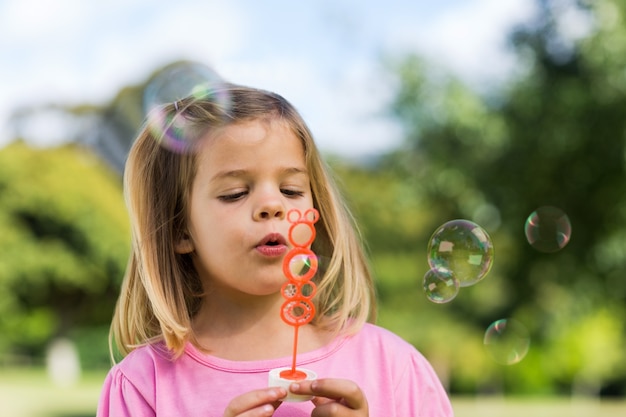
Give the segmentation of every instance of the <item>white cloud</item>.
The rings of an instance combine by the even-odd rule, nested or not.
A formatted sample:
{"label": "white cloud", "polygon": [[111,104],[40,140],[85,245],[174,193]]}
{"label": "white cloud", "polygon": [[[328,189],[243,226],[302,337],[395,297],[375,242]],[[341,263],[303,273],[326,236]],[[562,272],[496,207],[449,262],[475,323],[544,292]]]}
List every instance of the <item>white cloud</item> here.
{"label": "white cloud", "polygon": [[[176,59],[188,58],[209,61],[226,59],[228,55],[240,51],[246,28],[243,14],[227,3],[180,1],[173,7],[148,1],[134,2],[115,0],[104,2],[83,2],[79,0],[61,0],[53,2],[43,2],[35,0],[15,0],[0,4],[0,58],[3,64],[0,68],[0,123],[5,124],[11,111],[23,106],[51,103],[75,103],[88,102],[103,103],[111,99],[123,86],[144,81],[153,70]],[[10,140],[10,133],[3,129],[0,135],[0,146]]]}
{"label": "white cloud", "polygon": [[[276,91],[294,103],[309,123],[322,149],[349,155],[360,155],[383,151],[398,143],[400,133],[393,122],[381,116],[391,91],[378,67],[376,53],[381,50],[415,50],[467,77],[490,77],[493,71],[503,72],[513,64],[499,49],[503,33],[509,25],[528,14],[528,0],[480,0],[443,2],[441,6],[399,0],[383,7],[355,3],[342,8],[331,2],[309,3],[303,16],[295,6],[280,7],[278,2],[217,2],[182,0],[174,3],[161,0],[111,0],[106,2],[13,0],[0,3],[0,80],[0,123],[12,109],[26,104],[51,103],[107,102],[124,86],[144,81],[154,69],[178,59],[194,59],[210,64],[227,79]],[[353,12],[348,17],[352,33],[339,24],[344,13]],[[0,136],[0,145],[10,138]],[[329,12],[335,23],[328,22]]]}
{"label": "white cloud", "polygon": [[48,41],[50,37],[57,38],[62,37],[78,26],[83,22],[83,18],[89,7],[86,3],[79,0],[59,0],[52,2],[44,2],[36,0],[5,1],[2,6],[2,11],[0,21],[5,39],[14,42],[26,43],[31,45]]}
{"label": "white cloud", "polygon": [[503,80],[513,69],[516,62],[513,56],[507,52],[506,35],[513,26],[528,20],[535,11],[534,2],[526,0],[509,0],[505,1],[487,0],[473,0],[457,3],[455,7],[445,10],[437,17],[428,21],[423,25],[404,25],[396,29],[392,34],[390,41],[402,50],[412,50],[426,57],[431,61],[451,70],[454,74],[472,83],[480,83]]}
{"label": "white cloud", "polygon": [[383,114],[390,97],[391,88],[378,71],[376,64],[366,60],[344,60],[341,72],[329,78],[326,68],[316,63],[315,58],[302,55],[295,59],[287,56],[275,56],[261,62],[238,60],[229,61],[217,69],[232,81],[277,92],[285,97],[297,108],[311,129],[321,150],[348,156],[357,157],[370,155],[388,150],[399,142],[399,128]]}
{"label": "white cloud", "polygon": [[400,143],[400,128],[386,114],[392,91],[388,81],[384,78],[376,66],[358,60],[350,63],[341,78],[324,90],[325,103],[321,106],[325,111],[321,116],[317,128],[318,138],[322,145],[330,150],[343,155],[355,157],[366,156],[387,151]]}

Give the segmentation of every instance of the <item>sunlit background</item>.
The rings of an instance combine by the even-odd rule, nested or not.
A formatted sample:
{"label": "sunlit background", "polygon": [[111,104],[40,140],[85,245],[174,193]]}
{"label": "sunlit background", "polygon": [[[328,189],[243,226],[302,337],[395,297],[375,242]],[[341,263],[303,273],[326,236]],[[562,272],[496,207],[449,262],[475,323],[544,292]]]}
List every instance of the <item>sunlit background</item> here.
{"label": "sunlit background", "polygon": [[17,0],[0,2],[0,398],[11,416],[93,416],[99,387],[109,366],[107,330],[128,254],[129,228],[121,190],[121,175],[126,152],[145,116],[145,87],[171,69],[205,64],[229,81],[272,90],[286,97],[301,111],[338,178],[358,220],[371,255],[380,303],[379,323],[409,340],[431,361],[451,395],[458,416],[576,415],[615,416],[626,413],[626,45],[626,5],[619,0],[466,0],[365,2],[351,1],[112,1],[104,2]]}
{"label": "sunlit background", "polygon": [[[387,114],[394,81],[385,67],[385,59],[417,52],[480,89],[491,88],[515,71],[515,57],[506,50],[506,31],[517,23],[528,20],[536,6],[525,0],[491,1],[487,0],[399,1],[363,3],[358,1],[270,1],[266,2],[238,1],[116,1],[101,2],[24,0],[0,2],[0,49],[2,60],[0,68],[0,117],[6,123],[16,109],[51,104],[103,104],[113,99],[122,88],[143,82],[157,68],[180,59],[198,60],[212,66],[228,80],[277,91],[291,100],[306,117],[323,149],[347,155],[372,155],[398,144],[402,138],[397,127]],[[66,140],[66,132],[53,130],[57,125],[29,126],[30,142],[50,143]],[[4,143],[13,139],[14,131],[3,129],[0,140]]]}

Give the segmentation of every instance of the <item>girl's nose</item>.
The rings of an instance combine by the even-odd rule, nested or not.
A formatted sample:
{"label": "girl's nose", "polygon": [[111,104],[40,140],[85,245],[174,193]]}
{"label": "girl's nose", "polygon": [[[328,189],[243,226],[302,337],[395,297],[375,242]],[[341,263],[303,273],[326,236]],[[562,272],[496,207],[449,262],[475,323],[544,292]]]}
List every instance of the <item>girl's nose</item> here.
{"label": "girl's nose", "polygon": [[254,213],[254,219],[258,221],[262,220],[277,219],[284,219],[285,215],[285,208],[280,198],[274,197],[266,200],[259,204]]}

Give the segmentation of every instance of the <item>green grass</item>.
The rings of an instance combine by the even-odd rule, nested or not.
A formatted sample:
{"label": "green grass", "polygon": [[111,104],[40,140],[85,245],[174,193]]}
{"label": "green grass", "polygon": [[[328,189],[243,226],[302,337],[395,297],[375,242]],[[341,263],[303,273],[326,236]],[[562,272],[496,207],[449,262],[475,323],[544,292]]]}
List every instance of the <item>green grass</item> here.
{"label": "green grass", "polygon": [[100,390],[105,374],[101,373],[89,373],[83,374],[79,384],[71,387],[62,387],[56,386],[48,379],[45,371],[41,369],[12,369],[0,368],[0,400],[1,408],[0,415],[8,417],[94,417]]}
{"label": "green grass", "polygon": [[[1,410],[0,415],[10,417],[94,417],[100,390],[105,373],[84,373],[79,385],[72,387],[57,387],[49,381],[43,369],[12,369],[0,368],[0,398]],[[550,398],[509,398],[492,396],[490,397],[453,397],[452,402],[456,417],[553,417],[557,416],[580,417],[626,417],[626,400],[614,401],[602,401],[590,399]]]}
{"label": "green grass", "polygon": [[476,397],[454,397],[452,402],[456,417],[559,417],[563,416],[572,417],[626,417],[626,400],[611,401],[577,398],[530,398]]}

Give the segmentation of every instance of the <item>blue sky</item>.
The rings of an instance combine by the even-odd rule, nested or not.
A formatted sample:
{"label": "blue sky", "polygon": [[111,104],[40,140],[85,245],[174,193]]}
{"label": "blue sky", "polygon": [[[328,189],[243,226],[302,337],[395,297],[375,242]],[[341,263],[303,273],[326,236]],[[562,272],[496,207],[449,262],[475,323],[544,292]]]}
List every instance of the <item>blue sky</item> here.
{"label": "blue sky", "polygon": [[[288,1],[132,0],[87,1],[81,0],[0,0],[0,132],[0,147],[8,141],[10,133],[4,126],[11,111],[19,106],[52,103],[106,103],[124,86],[144,81],[154,69],[178,59],[193,59],[210,65],[228,80],[276,91],[294,103],[308,122],[322,150],[349,156],[363,156],[387,150],[398,143],[401,135],[397,125],[383,114],[392,94],[392,82],[381,61],[382,55],[420,54],[470,83],[480,86],[507,77],[516,62],[504,51],[507,30],[514,24],[528,19],[532,15],[534,0],[388,0],[384,2],[313,0]],[[43,123],[32,130],[34,143],[55,144],[63,135],[50,124]]]}

